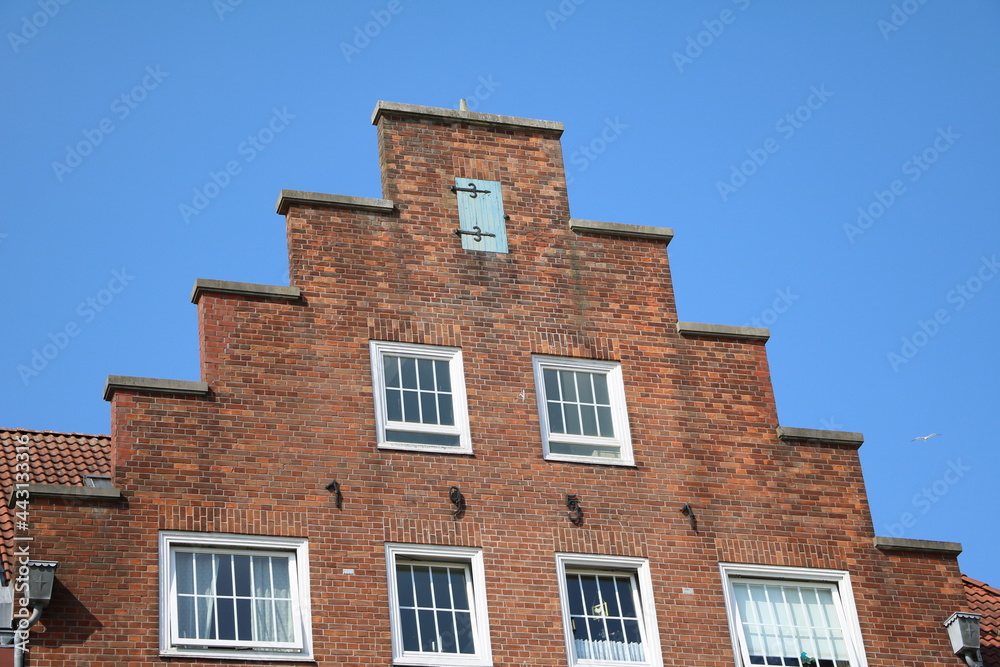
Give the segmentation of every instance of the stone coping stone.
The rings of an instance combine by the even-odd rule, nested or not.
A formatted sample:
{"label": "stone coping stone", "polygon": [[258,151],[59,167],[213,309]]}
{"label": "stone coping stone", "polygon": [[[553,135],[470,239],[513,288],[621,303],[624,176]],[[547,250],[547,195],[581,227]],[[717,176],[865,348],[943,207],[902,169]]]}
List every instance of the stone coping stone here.
{"label": "stone coping stone", "polygon": [[295,300],[301,298],[301,290],[296,287],[268,285],[207,279],[196,279],[191,295],[191,302],[197,304],[202,294],[207,292],[233,294],[260,297],[269,297]]}
{"label": "stone coping stone", "polygon": [[110,401],[116,390],[134,390],[143,392],[188,394],[198,396],[206,396],[209,392],[208,384],[204,382],[114,375],[108,375],[104,389],[104,400]]}
{"label": "stone coping stone", "polygon": [[822,444],[847,445],[853,445],[857,448],[864,443],[863,433],[853,432],[785,427],[778,427],[777,432],[779,439],[786,441],[798,441]]}
{"label": "stone coping stone", "polygon": [[677,322],[678,333],[682,335],[700,335],[740,339],[767,341],[770,335],[769,330],[765,328],[686,322]]}
{"label": "stone coping stone", "polygon": [[631,237],[649,238],[663,240],[669,243],[674,234],[672,229],[659,227],[576,219],[570,219],[569,224],[570,229],[575,232],[586,232]]}
{"label": "stone coping stone", "polygon": [[[91,487],[71,485],[49,484],[30,483],[27,487],[29,497],[69,498],[83,501],[87,500],[98,501],[110,501],[119,500],[123,497],[119,488],[112,488]],[[15,496],[16,489],[11,489],[8,499],[8,507],[13,507],[16,501]]]}
{"label": "stone coping stone", "polygon": [[958,556],[963,550],[961,543],[903,538],[874,536],[874,547],[884,551],[901,551],[923,553],[944,554]]}
{"label": "stone coping stone", "polygon": [[294,204],[299,204],[345,208],[350,209],[389,213],[395,210],[395,204],[390,200],[319,193],[282,189],[276,205],[276,212],[282,215],[286,214],[289,207]]}
{"label": "stone coping stone", "polygon": [[564,125],[560,122],[541,120],[457,110],[382,101],[378,101],[372,115],[372,124],[376,126],[383,116],[389,113],[443,121],[463,122],[501,129],[515,128],[554,133],[558,138],[563,133]]}

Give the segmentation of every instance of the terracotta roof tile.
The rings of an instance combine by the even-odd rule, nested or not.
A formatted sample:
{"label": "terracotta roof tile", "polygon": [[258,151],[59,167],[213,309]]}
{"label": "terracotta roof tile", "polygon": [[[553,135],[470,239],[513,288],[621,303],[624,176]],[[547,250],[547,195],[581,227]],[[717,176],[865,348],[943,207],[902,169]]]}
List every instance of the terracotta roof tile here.
{"label": "terracotta roof tile", "polygon": [[1000,591],[984,583],[963,575],[964,589],[970,610],[983,616],[980,621],[981,641],[981,647],[984,667],[1000,667]]}
{"label": "terracotta roof tile", "polygon": [[12,549],[15,525],[14,508],[7,508],[7,500],[15,482],[16,448],[23,436],[28,436],[30,446],[31,483],[38,483],[83,486],[85,474],[110,475],[110,436],[0,428],[0,491],[0,561],[5,581],[9,581],[11,570],[10,556]]}

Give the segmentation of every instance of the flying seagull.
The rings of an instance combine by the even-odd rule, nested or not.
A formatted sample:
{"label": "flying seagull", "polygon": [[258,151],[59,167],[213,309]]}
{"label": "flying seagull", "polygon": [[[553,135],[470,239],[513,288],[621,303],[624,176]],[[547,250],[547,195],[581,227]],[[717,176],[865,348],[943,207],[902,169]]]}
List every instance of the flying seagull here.
{"label": "flying seagull", "polygon": [[919,436],[911,440],[911,442],[915,441],[920,440],[926,441],[932,437],[942,435],[942,434],[937,433],[933,433],[926,436]]}

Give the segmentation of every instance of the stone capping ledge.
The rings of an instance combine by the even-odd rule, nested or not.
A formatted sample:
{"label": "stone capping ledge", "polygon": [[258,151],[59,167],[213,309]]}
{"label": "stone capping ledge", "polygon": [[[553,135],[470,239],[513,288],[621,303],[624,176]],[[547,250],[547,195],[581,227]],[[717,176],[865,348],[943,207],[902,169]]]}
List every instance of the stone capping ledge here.
{"label": "stone capping ledge", "polygon": [[133,390],[145,392],[164,393],[177,393],[198,396],[207,396],[209,392],[208,383],[202,382],[114,375],[108,375],[104,389],[104,400],[110,401],[116,390]]}
{"label": "stone capping ledge", "polygon": [[784,427],[778,427],[777,434],[779,439],[786,442],[791,441],[807,442],[820,444],[839,445],[851,445],[858,448],[864,443],[863,433],[839,431]]}
{"label": "stone capping ledge", "polygon": [[379,120],[388,113],[392,113],[438,120],[464,122],[503,129],[510,128],[528,129],[553,133],[558,137],[562,135],[564,127],[563,123],[559,122],[490,114],[383,101],[378,101],[373,112],[371,121],[373,125],[378,125]]}
{"label": "stone capping ledge", "polygon": [[910,552],[940,554],[958,556],[963,550],[962,543],[915,539],[875,536],[873,542],[875,547],[883,551]]}
{"label": "stone capping ledge", "polygon": [[276,205],[276,212],[282,215],[286,214],[289,207],[294,204],[318,205],[345,208],[349,209],[389,213],[395,210],[395,204],[390,200],[327,194],[293,190],[282,189]]}
{"label": "stone capping ledge", "polygon": [[[85,501],[114,501],[119,500],[123,497],[119,488],[108,488],[77,486],[72,485],[29,483],[27,487],[29,498],[34,497],[59,498],[67,498]],[[16,489],[12,488],[8,496],[7,507],[13,507],[16,501],[15,494]]]}
{"label": "stone capping ledge", "polygon": [[728,338],[751,340],[758,340],[766,343],[770,335],[768,328],[762,328],[726,325],[710,324],[687,322],[677,322],[678,333],[682,335],[704,335]]}
{"label": "stone capping ledge", "polygon": [[576,232],[587,232],[620,236],[660,239],[668,243],[674,236],[673,230],[669,228],[606,222],[578,219],[569,219],[569,230]]}
{"label": "stone capping ledge", "polygon": [[296,287],[268,285],[207,279],[196,279],[191,295],[191,302],[197,304],[203,293],[221,293],[260,297],[269,297],[295,300],[301,298],[301,289]]}

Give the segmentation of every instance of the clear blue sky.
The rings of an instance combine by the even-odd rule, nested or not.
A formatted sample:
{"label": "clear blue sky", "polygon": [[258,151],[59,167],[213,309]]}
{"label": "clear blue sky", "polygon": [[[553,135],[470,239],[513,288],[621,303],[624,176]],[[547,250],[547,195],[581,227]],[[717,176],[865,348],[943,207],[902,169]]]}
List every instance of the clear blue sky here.
{"label": "clear blue sky", "polygon": [[[681,320],[770,327],[769,355],[782,425],[864,432],[861,454],[878,534],[963,542],[962,570],[1000,586],[997,527],[998,435],[997,333],[1000,317],[998,205],[1000,4],[985,0],[923,0],[809,3],[732,0],[479,2],[190,0],[102,3],[68,0],[11,0],[0,7],[0,64],[5,88],[0,266],[3,278],[0,425],[107,434],[110,412],[100,393],[106,374],[198,380],[196,309],[187,298],[196,277],[287,285],[284,224],[273,208],[280,188],[380,197],[375,131],[368,121],[376,100],[455,108],[462,97],[483,112],[562,121],[573,217],[675,228],[670,254]],[[210,178],[232,162],[234,174],[217,189]],[[925,443],[911,438],[941,432]]]}

